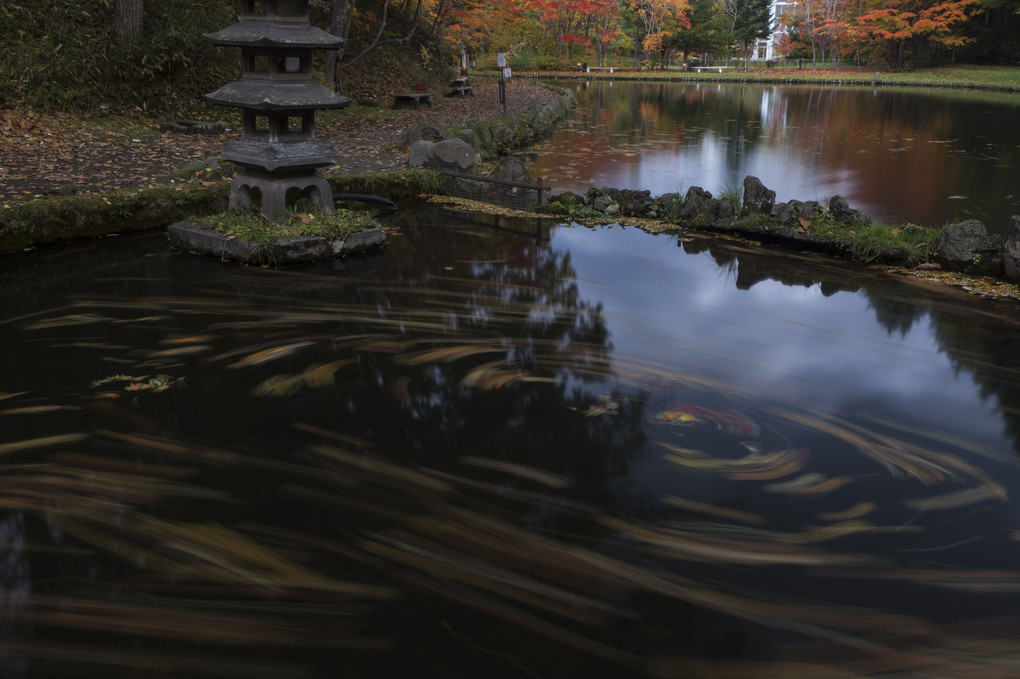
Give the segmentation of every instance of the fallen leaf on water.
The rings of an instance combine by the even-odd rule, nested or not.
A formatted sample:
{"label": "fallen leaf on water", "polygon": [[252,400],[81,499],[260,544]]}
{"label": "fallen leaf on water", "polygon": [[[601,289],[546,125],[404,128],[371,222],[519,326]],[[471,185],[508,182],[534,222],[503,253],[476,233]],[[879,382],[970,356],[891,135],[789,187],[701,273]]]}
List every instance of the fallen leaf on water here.
{"label": "fallen leaf on water", "polygon": [[695,512],[739,521],[763,526],[767,521],[763,516],[744,511],[731,508],[717,506],[674,496],[666,496],[662,498],[665,503],[671,506]]}
{"label": "fallen leaf on water", "polygon": [[305,347],[314,344],[306,341],[271,348],[253,353],[239,361],[228,366],[228,368],[234,369],[256,365],[264,363],[284,357],[294,353]]}
{"label": "fallen leaf on water", "polygon": [[875,510],[878,506],[871,502],[862,502],[842,511],[820,513],[816,515],[820,520],[829,521],[841,521],[859,518]]}
{"label": "fallen leaf on water", "polygon": [[0,444],[0,454],[5,454],[18,451],[80,442],[91,438],[91,434],[87,433],[72,433],[70,434],[63,434],[18,441]]}
{"label": "fallen leaf on water", "polygon": [[572,484],[571,480],[562,476],[523,465],[497,460],[474,457],[463,457],[460,461],[470,465],[507,473],[522,477],[553,488],[563,488]]}
{"label": "fallen leaf on water", "polygon": [[1007,498],[1005,489],[1000,486],[996,488],[985,485],[936,496],[924,498],[915,498],[904,501],[906,507],[919,511],[926,511],[958,508],[987,500],[1000,500],[1005,501]]}
{"label": "fallen leaf on water", "polygon": [[8,409],[6,410],[0,410],[0,415],[34,414],[64,410],[81,410],[81,406],[65,405],[42,405]]}

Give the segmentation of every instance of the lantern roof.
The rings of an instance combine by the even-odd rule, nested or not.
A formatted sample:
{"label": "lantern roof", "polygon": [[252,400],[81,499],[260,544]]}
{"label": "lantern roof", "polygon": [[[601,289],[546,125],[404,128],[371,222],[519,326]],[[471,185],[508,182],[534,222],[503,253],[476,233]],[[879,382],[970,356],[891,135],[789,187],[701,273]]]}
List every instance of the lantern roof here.
{"label": "lantern roof", "polygon": [[313,171],[317,168],[335,165],[340,161],[334,141],[312,140],[284,143],[271,143],[242,139],[236,141],[228,142],[223,145],[222,154],[223,159],[248,167],[271,173],[282,171]]}
{"label": "lantern roof", "polygon": [[286,83],[243,79],[226,84],[216,91],[205,95],[206,101],[211,104],[265,111],[292,110],[303,110],[329,108],[343,108],[350,104],[351,100],[335,93],[327,87],[310,82]]}
{"label": "lantern roof", "polygon": [[306,23],[277,23],[261,20],[243,19],[237,23],[217,32],[204,35],[206,39],[216,45],[225,46],[254,47],[305,48],[316,49],[338,49],[347,41]]}

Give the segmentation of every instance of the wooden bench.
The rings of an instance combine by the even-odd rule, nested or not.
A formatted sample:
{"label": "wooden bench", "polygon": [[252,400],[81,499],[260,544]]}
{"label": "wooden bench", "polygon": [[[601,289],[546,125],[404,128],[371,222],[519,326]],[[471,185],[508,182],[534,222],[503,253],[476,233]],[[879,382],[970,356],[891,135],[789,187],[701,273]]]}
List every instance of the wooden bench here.
{"label": "wooden bench", "polygon": [[698,72],[709,70],[716,71],[722,73],[724,69],[729,68],[726,66],[692,66],[687,70]]}
{"label": "wooden bench", "polygon": [[457,96],[464,97],[473,96],[473,87],[469,86],[464,87],[455,87],[447,92],[445,96],[449,97],[453,97]]}
{"label": "wooden bench", "polygon": [[604,67],[590,66],[586,68],[588,73],[593,71],[608,70],[612,75],[614,72],[616,67]]}
{"label": "wooden bench", "polygon": [[402,94],[394,95],[394,108],[424,105],[432,106],[432,93],[415,93],[413,94]]}

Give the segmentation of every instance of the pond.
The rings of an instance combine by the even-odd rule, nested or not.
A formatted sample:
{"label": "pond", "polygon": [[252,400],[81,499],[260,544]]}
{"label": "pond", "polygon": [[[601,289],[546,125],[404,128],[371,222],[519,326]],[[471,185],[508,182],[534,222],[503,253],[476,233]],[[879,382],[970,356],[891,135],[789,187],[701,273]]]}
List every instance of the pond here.
{"label": "pond", "polygon": [[0,659],[9,677],[818,677],[1015,677],[1020,669],[1020,543],[1018,433],[1020,422],[1020,313],[1014,306],[810,256],[778,256],[731,240],[646,233],[626,227],[572,228],[503,219],[496,229],[425,208],[394,220],[385,253],[287,270],[251,268],[169,251],[162,233],[109,239],[9,257],[0,276],[0,481]]}
{"label": "pond", "polygon": [[718,196],[723,190],[740,186],[745,175],[754,175],[777,193],[777,200],[826,200],[837,193],[877,221],[932,226],[972,218],[984,221],[990,232],[1004,233],[1013,214],[1020,214],[1020,95],[931,89],[862,88],[594,81],[563,81],[556,84],[573,89],[580,105],[572,120],[533,150],[531,172],[559,190],[585,191],[590,185],[650,190],[653,196],[699,186]]}

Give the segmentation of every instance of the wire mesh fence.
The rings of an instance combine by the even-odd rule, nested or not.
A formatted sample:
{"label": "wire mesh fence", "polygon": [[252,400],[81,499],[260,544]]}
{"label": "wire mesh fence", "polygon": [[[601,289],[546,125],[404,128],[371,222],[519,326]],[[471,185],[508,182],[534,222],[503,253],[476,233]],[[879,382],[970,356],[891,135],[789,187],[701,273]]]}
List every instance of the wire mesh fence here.
{"label": "wire mesh fence", "polygon": [[531,184],[478,175],[447,171],[442,172],[443,190],[447,195],[490,203],[504,207],[525,210],[533,209],[543,202],[544,194],[549,191],[549,187],[543,185],[540,178],[535,184]]}

